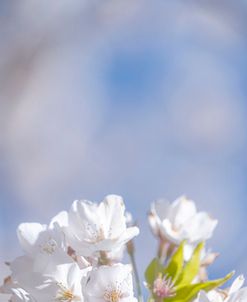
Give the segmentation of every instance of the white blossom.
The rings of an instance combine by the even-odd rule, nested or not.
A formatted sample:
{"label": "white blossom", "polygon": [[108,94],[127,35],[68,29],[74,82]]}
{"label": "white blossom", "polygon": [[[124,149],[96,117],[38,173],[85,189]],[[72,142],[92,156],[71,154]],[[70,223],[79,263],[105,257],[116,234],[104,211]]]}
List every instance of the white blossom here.
{"label": "white blossom", "polygon": [[36,301],[27,291],[20,287],[20,285],[16,282],[14,282],[12,278],[10,276],[4,279],[4,283],[2,287],[0,289],[1,294],[0,295],[0,301],[3,302],[36,302]]}
{"label": "white blossom", "polygon": [[17,235],[21,246],[26,255],[34,259],[33,267],[34,271],[38,271],[39,272],[45,270],[47,266],[52,265],[55,263],[66,263],[71,261],[70,257],[67,254],[67,246],[65,240],[65,235],[63,230],[58,223],[62,224],[61,218],[64,216],[61,211],[61,213],[53,218],[49,225],[37,223],[23,223],[18,226],[17,231]]}
{"label": "white blossom", "polygon": [[55,264],[53,268],[49,267],[45,272],[39,273],[33,271],[31,259],[24,256],[15,260],[11,265],[13,280],[19,284],[29,292],[38,302],[51,301],[61,301],[66,302],[83,301],[82,286],[82,281],[86,276],[88,272],[91,268],[84,269],[80,269],[78,264],[76,262],[64,264],[56,265]]}
{"label": "white blossom", "polygon": [[[139,229],[133,225],[133,221],[131,215],[125,212],[125,207],[121,196],[109,195],[99,204],[84,200],[73,202],[69,212],[60,212],[53,218],[49,224],[31,223],[21,223],[17,230],[18,238],[24,254],[8,264],[12,274],[4,280],[4,284],[0,289],[0,302],[136,302],[134,295],[132,277],[132,269],[131,265],[113,264],[121,259],[126,243],[139,233]],[[190,258],[197,243],[211,237],[217,222],[204,212],[197,212],[194,202],[183,197],[181,197],[172,203],[161,201],[153,203],[149,217],[149,221],[154,234],[160,238],[160,248],[166,248],[167,254],[173,252],[174,248],[184,240],[186,241],[184,248],[184,260],[186,261]],[[215,289],[207,293],[201,291],[194,302],[247,302],[247,288],[242,288],[245,279],[241,276],[235,280],[230,288],[226,290]],[[165,274],[156,276],[151,289],[153,294],[158,300],[175,296],[175,289],[172,277]],[[192,282],[202,282],[207,279],[207,268],[216,258],[218,254],[209,252],[204,248],[201,254],[200,272]],[[132,241],[127,245],[129,254],[132,247]]]}
{"label": "white blossom", "polygon": [[73,249],[79,254],[85,256],[91,256],[100,251],[111,252],[118,250],[127,242],[139,233],[139,229],[136,227],[126,227],[125,207],[122,199],[120,196],[112,195],[108,195],[102,202],[98,204],[83,200],[84,201],[75,201],[72,205],[69,215],[69,225],[67,231],[68,240]]}
{"label": "white blossom", "polygon": [[136,302],[136,298],[134,297],[131,270],[131,265],[116,264],[112,266],[101,266],[92,270],[89,274],[86,283],[84,284],[83,291],[85,295],[85,301],[88,302]]}
{"label": "white blossom", "polygon": [[173,202],[172,203],[162,200],[157,201],[152,204],[151,209],[149,216],[149,222],[152,230],[155,235],[169,241],[174,244],[179,245],[184,239],[190,244],[195,244],[201,241],[208,239],[212,236],[214,230],[217,224],[217,220],[213,219],[205,212],[197,212],[196,207],[194,202],[182,196]]}

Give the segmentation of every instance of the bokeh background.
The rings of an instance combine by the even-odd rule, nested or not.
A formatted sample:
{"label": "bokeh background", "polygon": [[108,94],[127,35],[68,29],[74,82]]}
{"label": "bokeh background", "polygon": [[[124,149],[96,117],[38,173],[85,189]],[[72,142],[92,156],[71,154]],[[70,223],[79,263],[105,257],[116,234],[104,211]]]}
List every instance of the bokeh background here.
{"label": "bokeh background", "polygon": [[196,201],[199,209],[207,211],[220,220],[214,237],[208,244],[215,251],[220,252],[221,256],[210,270],[211,277],[220,277],[232,269],[247,274],[246,198],[247,188],[246,154],[247,150],[247,29],[247,5],[245,1],[212,0],[204,1],[152,0],[77,0],[43,1],[25,0],[0,0],[0,7],[0,244],[0,279],[9,272],[2,262],[12,259],[21,253],[15,231],[18,224],[24,221],[45,223],[60,210],[68,210],[73,199],[84,198],[100,202],[107,193],[121,194],[125,199],[126,204],[141,228],[141,234],[137,240],[138,265],[141,272],[155,253],[156,243],[149,230],[146,217],[151,200],[162,197],[173,200],[180,195],[185,194]]}

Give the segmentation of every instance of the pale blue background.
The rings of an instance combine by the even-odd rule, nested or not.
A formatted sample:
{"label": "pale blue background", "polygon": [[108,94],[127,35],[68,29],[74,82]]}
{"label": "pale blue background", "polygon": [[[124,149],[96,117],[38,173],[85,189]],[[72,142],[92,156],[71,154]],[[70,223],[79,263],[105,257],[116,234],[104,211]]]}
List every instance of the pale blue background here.
{"label": "pale blue background", "polygon": [[141,228],[141,234],[137,240],[138,264],[142,271],[155,252],[156,243],[149,230],[146,218],[150,202],[160,196],[173,200],[183,193],[195,200],[199,209],[207,211],[220,220],[214,237],[208,244],[214,250],[222,254],[210,271],[212,277],[218,277],[235,268],[238,273],[247,273],[246,200],[247,182],[246,159],[247,143],[246,120],[247,72],[246,3],[242,1],[158,1],[117,0],[101,1],[64,0],[60,1],[1,1],[0,3],[0,154],[1,158],[0,165],[0,277],[7,273],[2,261],[14,259],[20,253],[15,232],[17,225],[23,221],[37,221],[45,223],[60,210],[68,209],[73,199],[84,198],[99,201],[108,193],[120,194],[125,198],[126,204]]}

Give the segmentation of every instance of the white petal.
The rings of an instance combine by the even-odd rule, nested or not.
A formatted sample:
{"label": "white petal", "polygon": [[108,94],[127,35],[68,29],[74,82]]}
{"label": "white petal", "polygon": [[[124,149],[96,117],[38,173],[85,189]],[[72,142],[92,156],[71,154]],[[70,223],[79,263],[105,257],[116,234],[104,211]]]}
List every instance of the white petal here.
{"label": "white petal", "polygon": [[38,223],[23,223],[19,225],[17,229],[17,235],[21,246],[26,253],[34,253],[32,252],[36,249],[35,244],[41,232],[45,231],[47,228],[47,226],[46,225],[42,225]]}
{"label": "white petal", "polygon": [[186,239],[183,235],[179,229],[177,232],[177,230],[173,228],[173,226],[169,220],[168,219],[164,219],[166,220],[163,220],[161,225],[161,229],[160,229],[164,237],[166,238],[173,243],[177,245],[183,240]]}
{"label": "white petal", "polygon": [[22,256],[17,258],[10,264],[10,268],[12,272],[12,277],[14,281],[18,282],[19,285],[24,288],[25,288],[31,295],[33,290],[37,288],[46,282],[47,278],[45,275],[33,271],[33,259],[29,257],[25,256]]}
{"label": "white petal", "polygon": [[126,219],[124,214],[125,210],[124,202],[123,201],[122,197],[115,195],[110,195],[106,196],[103,202],[99,204],[100,215],[105,218],[104,225],[105,235],[112,237],[110,238],[115,238],[119,236],[126,228]]}
{"label": "white petal", "polygon": [[196,300],[196,302],[210,302],[210,301],[207,296],[205,292],[204,291],[200,291]]}
{"label": "white petal", "polygon": [[185,239],[187,239],[191,242],[196,242],[209,239],[212,235],[214,230],[217,225],[218,221],[214,219],[211,218],[207,213],[203,212],[199,212],[189,220],[186,223],[183,228],[183,232],[187,235],[183,236],[188,238]]}
{"label": "white petal", "polygon": [[126,229],[126,230],[120,237],[118,241],[119,242],[121,242],[121,246],[122,245],[126,243],[130,240],[134,238],[135,236],[139,235],[140,231],[138,227],[134,226],[135,227],[130,227]]}
{"label": "white petal", "polygon": [[14,288],[12,289],[13,295],[13,296],[11,300],[11,301],[16,302],[35,302],[36,300],[29,295],[26,291],[21,288]]}
{"label": "white petal", "polygon": [[101,266],[91,271],[88,276],[88,279],[83,290],[87,297],[87,301],[98,301],[97,299],[101,298],[102,299],[106,291],[112,288],[117,287],[124,293],[122,294],[128,293],[129,298],[133,298],[133,287],[131,273],[131,266],[129,265],[118,264],[111,266]]}
{"label": "white petal", "polygon": [[148,214],[148,218],[149,224],[153,233],[155,236],[159,236],[161,232],[160,230],[161,226],[160,227],[161,222],[158,216],[155,214],[151,212]]}
{"label": "white petal", "polygon": [[224,302],[246,302],[247,300],[247,287],[245,287],[243,288],[229,296],[229,298]]}
{"label": "white petal", "polygon": [[54,224],[56,224],[60,226],[61,227],[67,227],[68,225],[68,212],[64,211],[62,211],[57,214],[57,215],[53,217],[50,223],[49,227],[52,228],[54,227]]}
{"label": "white petal", "polygon": [[164,220],[164,219],[168,218],[170,207],[170,205],[169,201],[162,199],[160,199],[151,204],[151,213],[152,213],[160,218],[160,220]]}
{"label": "white petal", "polygon": [[182,196],[173,202],[170,207],[169,213],[169,217],[168,217],[172,224],[177,228],[196,214],[196,207],[194,202],[190,200],[189,201],[186,197]]}
{"label": "white petal", "polygon": [[232,284],[229,290],[228,295],[231,295],[236,292],[243,286],[245,279],[243,275],[241,275],[237,277]]}

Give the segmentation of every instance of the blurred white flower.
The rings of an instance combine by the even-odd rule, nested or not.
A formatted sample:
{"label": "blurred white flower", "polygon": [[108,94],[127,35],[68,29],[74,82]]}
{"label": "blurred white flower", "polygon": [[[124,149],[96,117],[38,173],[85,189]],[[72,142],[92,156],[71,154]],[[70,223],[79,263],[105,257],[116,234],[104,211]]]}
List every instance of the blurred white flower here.
{"label": "blurred white flower", "polygon": [[66,232],[69,243],[72,247],[79,255],[88,256],[92,256],[99,252],[113,252],[118,250],[127,242],[135,236],[139,234],[139,229],[136,227],[127,227],[125,213],[125,208],[123,200],[120,196],[114,195],[108,195],[102,202],[98,204],[83,200],[84,201],[75,201],[72,205],[69,215],[69,225]]}
{"label": "blurred white flower", "polygon": [[29,294],[23,289],[21,288],[13,288],[12,291],[12,296],[10,301],[13,302],[35,302],[36,300]]}
{"label": "blurred white flower", "polygon": [[27,291],[20,287],[18,283],[17,282],[13,282],[13,280],[10,276],[4,279],[4,284],[1,286],[0,291],[0,301],[3,302],[34,302],[36,301]]}
{"label": "blurred white flower", "polygon": [[8,288],[11,289],[17,287],[21,287],[26,289],[30,294],[33,289],[37,289],[38,288],[42,285],[46,283],[47,279],[45,275],[46,272],[52,272],[56,270],[56,265],[53,263],[41,271],[39,272],[35,270],[34,269],[34,259],[26,255],[23,256],[19,257],[18,257],[13,261],[10,263],[11,277],[11,283],[7,284]]}
{"label": "blurred white flower", "polygon": [[212,236],[214,230],[217,224],[217,220],[211,218],[207,213],[203,212],[197,212],[196,207],[194,202],[182,196],[176,200],[172,203],[162,200],[157,201],[152,204],[151,209],[149,216],[149,222],[152,230],[155,235],[169,241],[174,244],[178,245],[184,240],[186,240],[188,244],[195,244],[201,241],[208,239]]}
{"label": "blurred white flower", "polygon": [[87,281],[83,287],[83,291],[85,295],[85,302],[97,302],[101,301],[110,302],[136,302],[133,291],[133,285],[130,265],[116,264],[112,266],[101,266],[92,270],[89,274]]}
{"label": "blurred white flower", "polygon": [[195,302],[243,302],[247,301],[247,287],[242,288],[243,285],[245,280],[243,276],[241,274],[240,276],[236,278],[228,290],[213,290],[208,293],[206,293],[203,291],[200,292]]}
{"label": "blurred white flower", "polygon": [[81,288],[83,280],[86,276],[91,267],[84,269],[80,269],[79,265],[75,262],[71,263],[55,265],[51,267],[44,272],[40,273],[33,271],[32,264],[32,259],[26,257],[28,256],[23,256],[16,259],[11,265],[12,275],[14,284],[18,284],[26,289],[36,299],[35,301],[43,302],[44,301],[66,301],[70,302],[75,301],[83,301],[82,288]]}
{"label": "blurred white flower", "polygon": [[[51,277],[49,289],[50,287],[50,300],[70,302],[77,301],[84,301],[82,292],[82,288],[83,278],[85,278],[88,272],[91,268],[81,270],[75,262],[70,264],[66,264],[58,265],[55,272],[47,276]],[[54,297],[54,285],[55,287],[55,300]]]}
{"label": "blurred white flower", "polygon": [[65,240],[65,236],[63,228],[67,226],[67,221],[66,212],[61,212],[54,217],[49,225],[36,223],[23,223],[18,226],[17,231],[17,235],[21,246],[26,255],[34,259],[34,265],[33,270],[39,272],[43,270],[48,266],[53,263],[66,263],[71,262],[71,260],[67,253],[67,246]]}

